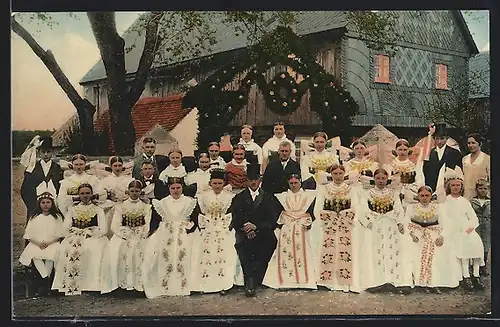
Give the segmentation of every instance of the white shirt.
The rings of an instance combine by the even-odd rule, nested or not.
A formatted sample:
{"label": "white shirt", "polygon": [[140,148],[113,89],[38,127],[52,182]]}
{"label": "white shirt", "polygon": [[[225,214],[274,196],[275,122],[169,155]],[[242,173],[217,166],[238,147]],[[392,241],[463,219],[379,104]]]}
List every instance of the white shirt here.
{"label": "white shirt", "polygon": [[248,142],[246,142],[242,139],[240,138],[239,144],[243,145],[245,147],[246,151],[252,151],[254,155],[256,155],[257,156],[258,164],[262,165],[263,159],[263,152],[261,147],[256,143],[255,143],[253,139],[252,139]]}
{"label": "white shirt", "polygon": [[285,168],[288,163],[290,159],[291,158],[287,159],[286,161],[281,161],[281,163],[284,170]]}
{"label": "white shirt", "polygon": [[161,180],[166,182],[169,176],[170,177],[179,177],[184,178],[187,174],[185,170],[185,167],[181,164],[177,167],[175,167],[170,164],[167,168],[160,173],[159,178]]}
{"label": "white shirt", "polygon": [[445,149],[447,145],[445,144],[442,148],[436,147],[436,151],[438,156],[438,159],[441,160],[443,156]]}
{"label": "white shirt", "polygon": [[155,156],[153,154],[150,158],[146,153],[143,153],[143,158],[148,160],[152,162],[156,161],[155,160]]}
{"label": "white shirt", "polygon": [[47,176],[51,166],[52,162],[52,160],[50,160],[47,162],[43,161],[45,160],[40,160],[40,164],[42,168],[45,177],[46,176]]}
{"label": "white shirt", "polygon": [[255,201],[256,198],[259,194],[260,187],[255,191],[253,191],[249,188],[250,193],[253,201]]}

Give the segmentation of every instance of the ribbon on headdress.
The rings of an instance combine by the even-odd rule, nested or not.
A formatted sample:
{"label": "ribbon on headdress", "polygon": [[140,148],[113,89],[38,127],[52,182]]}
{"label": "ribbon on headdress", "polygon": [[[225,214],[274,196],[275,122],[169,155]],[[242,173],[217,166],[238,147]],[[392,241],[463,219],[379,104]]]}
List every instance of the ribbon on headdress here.
{"label": "ribbon on headdress", "polygon": [[30,142],[21,156],[20,164],[21,163],[24,167],[26,167],[25,171],[29,173],[31,173],[33,170],[36,164],[36,153],[38,148],[42,145],[43,141],[40,140],[40,136],[36,135]]}
{"label": "ribbon on headdress", "polygon": [[[91,175],[95,175],[98,177],[102,177],[104,176],[99,176],[105,171],[105,167],[106,165],[99,162],[99,160],[92,160],[94,161],[87,162],[85,168],[86,172]],[[72,163],[68,161],[64,160],[60,159],[62,160],[59,160],[59,164],[64,173],[64,178],[68,178],[70,176],[74,173]]]}
{"label": "ribbon on headdress", "polygon": [[444,177],[445,182],[452,180],[458,179],[462,181],[464,181],[464,175],[461,168],[459,166],[455,166],[454,170],[448,167],[445,168]]}
{"label": "ribbon on headdress", "polygon": [[38,199],[42,194],[46,193],[50,193],[51,194],[53,200],[56,196],[57,192],[52,180],[49,180],[49,182],[44,182],[46,181],[41,182],[36,188],[36,193]]}

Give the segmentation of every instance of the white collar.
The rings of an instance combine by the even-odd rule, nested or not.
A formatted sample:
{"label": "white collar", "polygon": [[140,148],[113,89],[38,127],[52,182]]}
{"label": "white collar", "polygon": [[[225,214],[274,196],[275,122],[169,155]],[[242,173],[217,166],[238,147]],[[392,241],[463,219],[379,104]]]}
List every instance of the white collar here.
{"label": "white collar", "polygon": [[252,139],[251,139],[247,142],[245,142],[241,137],[240,140],[239,144],[246,145],[250,145],[254,143],[253,137]]}
{"label": "white collar", "polygon": [[235,166],[242,166],[246,167],[248,163],[247,162],[245,158],[241,163],[237,163],[235,159],[234,158],[231,160],[231,164],[233,164]]}
{"label": "white collar", "polygon": [[259,188],[257,190],[253,191],[249,188],[247,189],[249,190],[251,195],[258,195],[260,190],[260,185]]}
{"label": "white collar", "polygon": [[286,136],[286,134],[285,134],[280,138],[279,138],[274,135],[273,135],[272,139],[276,140],[277,141],[281,141],[279,142],[283,141],[287,141],[288,140]]}

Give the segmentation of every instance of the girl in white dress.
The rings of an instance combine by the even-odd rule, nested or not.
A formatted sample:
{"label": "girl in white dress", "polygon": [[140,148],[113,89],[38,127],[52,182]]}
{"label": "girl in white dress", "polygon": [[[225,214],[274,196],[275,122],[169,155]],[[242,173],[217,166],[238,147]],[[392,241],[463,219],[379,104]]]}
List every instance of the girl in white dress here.
{"label": "girl in white dress", "polygon": [[243,125],[241,131],[241,136],[240,140],[238,144],[243,145],[246,151],[250,156],[247,155],[246,159],[252,164],[258,164],[260,168],[260,173],[263,174],[263,151],[261,147],[256,143],[254,141],[252,137],[253,133],[253,127],[250,125]]}
{"label": "girl in white dress", "polygon": [[[107,199],[101,206],[104,210],[109,224],[111,224],[113,217],[115,205],[121,203],[127,199],[126,191],[129,184],[133,179],[130,170],[130,175],[124,173],[125,169],[122,158],[117,156],[113,156],[108,159],[108,164],[111,170],[111,174],[100,181],[100,187],[106,191]],[[113,234],[110,228],[107,235],[110,239]]]}
{"label": "girl in white dress", "polygon": [[398,184],[399,195],[403,205],[403,209],[406,209],[407,205],[412,203],[416,203],[417,191],[420,185],[424,185],[423,164],[422,158],[423,152],[421,151],[416,165],[408,158],[411,154],[410,145],[408,141],[404,139],[399,139],[396,144],[394,153],[395,157],[390,164],[389,168],[392,170],[390,173],[397,176],[400,183]]}
{"label": "girl in white dress", "polygon": [[190,295],[192,275],[191,264],[191,257],[193,237],[189,234],[197,228],[196,199],[183,195],[182,190],[184,182],[182,178],[170,177],[168,183],[170,195],[160,200],[154,199],[152,202],[154,210],[152,216],[152,220],[160,220],[158,229],[146,240],[144,253],[143,274],[143,285],[146,296],[151,299],[163,296],[173,296]]}
{"label": "girl in white dress", "polygon": [[64,226],[66,233],[66,237],[62,242],[57,261],[54,281],[52,289],[65,293],[65,295],[80,295],[82,291],[100,291],[100,274],[101,262],[104,250],[108,242],[106,235],[108,226],[103,209],[92,202],[93,192],[92,185],[84,183],[79,186],[77,191],[81,202],[69,209],[68,214],[64,220]]}
{"label": "girl in white dress", "polygon": [[345,174],[348,178],[348,183],[352,185],[352,187],[358,196],[361,196],[361,192],[363,188],[364,183],[367,177],[372,177],[374,171],[378,168],[378,164],[372,158],[368,157],[369,152],[368,151],[365,143],[359,140],[357,140],[352,143],[351,148],[355,156],[344,164],[345,170]]}
{"label": "girl in white dress", "polygon": [[104,203],[107,197],[106,191],[100,186],[100,181],[96,176],[88,174],[85,170],[88,168],[87,164],[87,160],[85,156],[81,154],[77,154],[72,157],[70,166],[68,167],[74,171],[71,175],[61,181],[60,187],[57,199],[57,205],[65,217],[68,217],[68,212],[73,205],[74,201],[79,201],[78,190],[79,186],[85,183],[91,185],[94,193],[94,199],[100,204]]}
{"label": "girl in white dress", "polygon": [[[453,221],[452,240],[456,255],[460,262],[462,270],[463,287],[468,290],[476,289],[480,290],[484,290],[484,284],[480,276],[480,266],[485,266],[482,240],[476,230],[479,225],[479,220],[471,204],[467,199],[463,197],[464,192],[463,173],[459,167],[455,167],[455,170],[447,169],[445,173],[445,190],[447,195],[444,203],[445,207],[445,213],[450,221]],[[472,262],[473,270],[473,281],[470,276],[469,267]]]}
{"label": "girl in white dress", "polygon": [[[56,208],[54,197],[50,192],[44,192],[37,198],[37,211],[29,220],[23,238],[29,242],[23,251],[18,261],[25,266],[31,266],[32,261],[37,273],[33,275],[36,286],[41,286],[42,290],[35,290],[36,294],[42,294],[46,295],[50,289],[52,279],[50,278],[58,253],[60,245],[60,240],[64,236],[62,223],[63,219],[62,213]],[[39,283],[40,276],[43,281]]]}
{"label": "girl in white dress", "polygon": [[169,177],[177,177],[182,178],[186,177],[187,173],[185,168],[182,162],[182,157],[183,155],[181,149],[172,149],[168,155],[170,162],[169,166],[162,171],[159,176],[159,179],[166,182]]}
{"label": "girl in white dress", "polygon": [[324,286],[331,290],[361,293],[360,279],[361,279],[359,266],[361,261],[360,250],[363,228],[359,225],[357,209],[359,199],[356,191],[344,181],[345,169],[341,164],[335,164],[329,168],[333,181],[325,186],[319,188],[314,211],[315,216],[321,218],[316,221],[320,232],[315,238],[318,244],[315,250],[317,261],[316,278],[318,286]]}
{"label": "girl in white dress", "polygon": [[141,292],[143,291],[142,273],[143,256],[145,241],[148,235],[151,217],[151,205],[145,203],[140,198],[144,186],[140,180],[134,180],[129,183],[127,193],[129,197],[125,202],[116,205],[114,212],[111,228],[113,235],[104,252],[101,270],[101,294],[112,292],[118,288],[126,290],[135,290]]}
{"label": "girl in white dress", "polygon": [[326,149],[326,144],[328,137],[326,133],[322,132],[316,132],[313,137],[314,150],[302,156],[300,164],[301,170],[301,176],[307,189],[316,189],[316,186],[321,185],[325,185],[329,183],[328,178],[329,174],[326,170],[338,161],[337,155]]}
{"label": "girl in white dress", "polygon": [[457,263],[450,232],[452,228],[453,221],[446,221],[451,218],[445,215],[444,208],[442,204],[431,201],[433,197],[431,188],[427,186],[421,186],[418,190],[418,203],[410,204],[407,208],[406,214],[407,226],[414,245],[413,258],[413,273],[415,286],[422,287],[428,292],[441,293],[440,288],[454,288],[458,286],[461,272],[460,267]]}
{"label": "girl in white dress", "polygon": [[296,174],[293,174],[288,177],[289,190],[275,195],[283,207],[284,210],[279,217],[277,223],[276,235],[278,240],[277,246],[271,259],[262,284],[275,289],[291,289],[296,288],[317,289],[316,282],[316,274],[313,256],[313,251],[309,234],[314,218],[313,209],[316,192],[312,190],[302,190],[300,176]]}
{"label": "girl in white dress", "polygon": [[408,293],[413,285],[411,263],[411,256],[408,232],[404,229],[405,221],[404,214],[398,191],[387,187],[389,174],[386,169],[380,168],[374,172],[374,179],[375,187],[366,191],[361,199],[360,208],[358,216],[361,224],[368,229],[364,236],[363,252],[364,270],[363,285],[365,289],[379,290],[396,287],[401,287],[398,293]]}
{"label": "girl in white dress", "polygon": [[228,229],[232,217],[230,209],[232,200],[234,195],[230,192],[223,190],[225,179],[225,173],[223,169],[212,169],[210,177],[210,184],[211,190],[201,193],[198,199],[200,213],[198,219],[199,228],[201,229],[201,235],[193,247],[193,257],[192,261],[194,274],[192,286],[192,291],[208,293],[218,292],[222,295],[225,295],[227,291],[233,287],[237,257],[236,251],[234,247],[235,241],[234,231]]}

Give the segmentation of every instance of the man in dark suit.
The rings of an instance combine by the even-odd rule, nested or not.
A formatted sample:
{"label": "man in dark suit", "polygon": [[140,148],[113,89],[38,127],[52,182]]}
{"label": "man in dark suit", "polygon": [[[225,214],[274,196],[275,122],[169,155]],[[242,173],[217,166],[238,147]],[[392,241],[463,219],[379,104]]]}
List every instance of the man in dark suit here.
{"label": "man in dark suit", "polygon": [[431,187],[435,191],[438,183],[439,173],[443,166],[453,169],[458,165],[462,170],[462,155],[459,151],[446,145],[448,138],[446,128],[446,124],[432,124],[429,128],[429,135],[433,136],[435,141],[436,147],[432,149],[429,155],[429,158],[424,161],[423,170],[426,185]]}
{"label": "man in dark suit", "polygon": [[243,271],[245,286],[245,292],[247,296],[255,296],[255,286],[261,284],[267,269],[268,264],[272,256],[277,244],[277,240],[275,236],[274,231],[277,225],[277,220],[282,210],[282,206],[274,195],[260,188],[260,180],[259,167],[258,166],[249,166],[247,170],[248,186],[245,190],[235,196],[232,203],[232,221],[229,227],[230,230],[235,229],[236,242],[235,246]]}
{"label": "man in dark suit", "polygon": [[280,143],[278,151],[280,160],[272,160],[267,166],[264,173],[262,181],[262,189],[269,193],[274,194],[285,192],[288,190],[288,177],[293,174],[300,175],[300,165],[294,160],[290,158],[291,152],[291,144],[287,140]]}
{"label": "man in dark suit", "polygon": [[[63,171],[58,163],[54,162],[53,158],[54,154],[51,137],[40,137],[41,144],[36,150],[35,139],[30,143],[22,157],[22,164],[26,166],[24,177],[20,192],[27,209],[27,214],[28,218],[34,214],[37,206],[37,188],[41,188],[52,193],[55,198],[58,194],[61,180],[63,179]],[[39,155],[40,159],[37,158]]]}
{"label": "man in dark suit", "polygon": [[153,163],[155,170],[154,175],[157,179],[160,173],[170,164],[168,157],[161,155],[155,155],[156,145],[156,140],[151,137],[147,137],[143,139],[143,143],[142,147],[144,149],[142,154],[134,158],[133,176],[136,180],[141,178],[141,173],[142,163],[145,161],[149,161]]}

